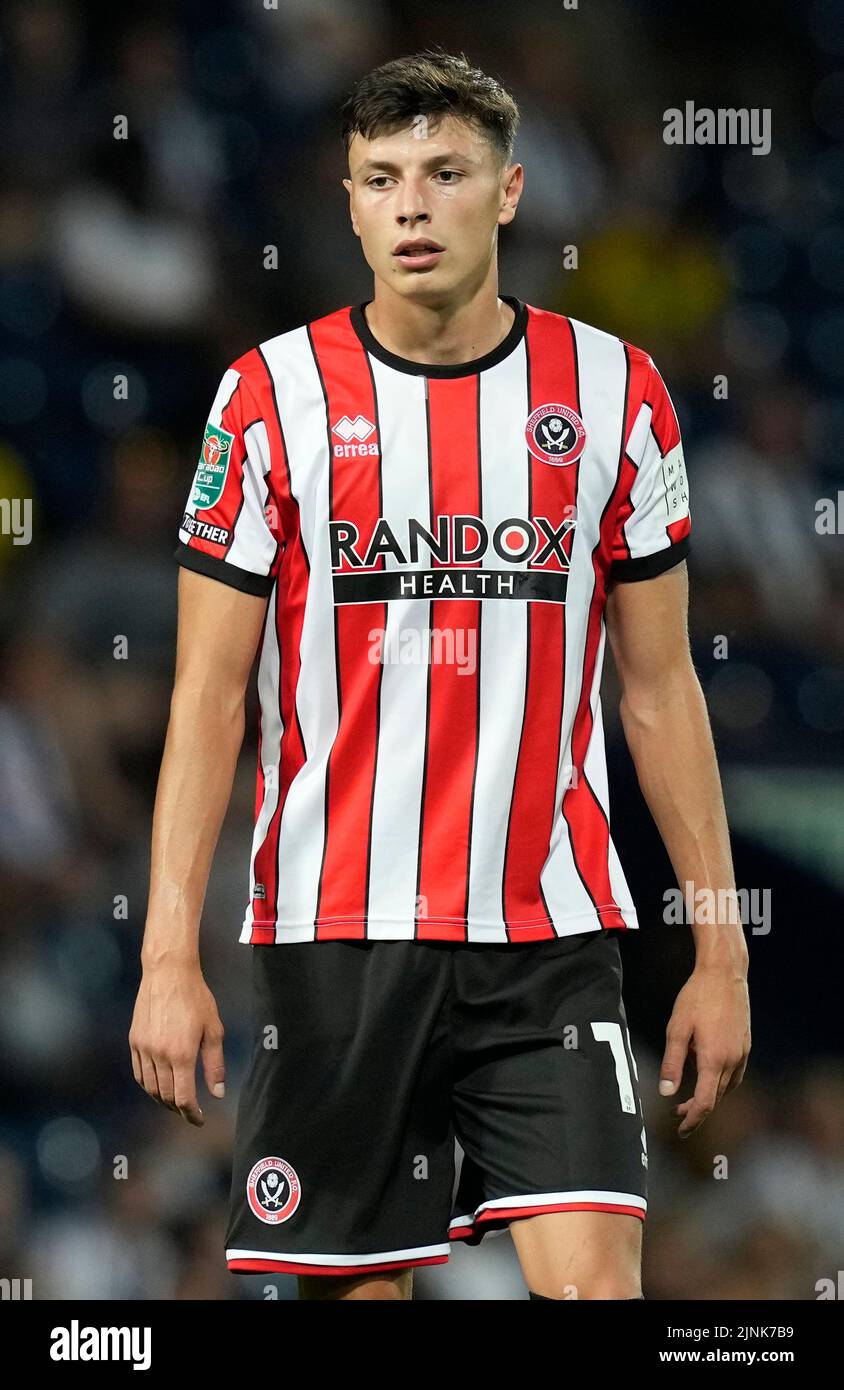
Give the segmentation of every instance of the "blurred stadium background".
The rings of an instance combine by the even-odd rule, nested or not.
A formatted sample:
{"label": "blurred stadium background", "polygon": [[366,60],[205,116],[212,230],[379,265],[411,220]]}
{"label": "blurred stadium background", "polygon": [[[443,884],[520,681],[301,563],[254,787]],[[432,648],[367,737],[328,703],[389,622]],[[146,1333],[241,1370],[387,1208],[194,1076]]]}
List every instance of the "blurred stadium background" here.
{"label": "blurred stadium background", "polygon": [[[211,881],[202,931],[203,964],[227,1030],[228,1099],[220,1105],[201,1093],[207,1126],[199,1132],[150,1101],[133,1082],[127,1041],[146,903],[151,811],[171,689],[176,618],[176,529],[220,371],[254,342],[371,294],[371,277],[349,224],[336,110],[354,78],[383,60],[436,43],[497,74],[521,104],[526,193],[501,243],[500,289],[615,332],[653,353],[675,399],[686,444],[693,523],[693,644],[721,759],[740,888],[771,895],[770,930],[748,927],[754,1039],[747,1078],[689,1142],[678,1142],[671,1105],[655,1094],[666,1020],[692,959],[689,929],[663,923],[663,894],[674,882],[620,736],[610,671],[605,696],[616,839],[641,910],[643,930],[622,942],[627,1010],[643,1085],[650,1140],[650,1210],[645,1229],[645,1296],[675,1299],[816,1299],[816,1280],[835,1277],[844,1256],[844,1068],[841,1057],[841,938],[844,885],[844,594],[841,535],[818,530],[818,500],[837,502],[837,533],[844,520],[844,12],[828,0],[679,5],[664,0],[492,3],[386,0],[193,0],[97,7],[64,0],[27,0],[5,6],[0,57],[0,498],[33,498],[34,534],[28,546],[0,533],[0,1275],[33,1278],[36,1299],[248,1299],[295,1296],[295,1280],[229,1276],[222,1255],[234,1108],[245,1058],[248,974],[237,936],[246,894],[254,776],[254,710]],[[415,1276],[417,1299],[526,1298],[507,1232]],[[664,145],[662,112],[691,98],[698,106],[771,108],[773,150]],[[128,1156],[129,1180],[113,1180],[114,1155]],[[114,115],[128,116],[129,139],[112,138]],[[279,270],[263,269],[265,246],[279,246]],[[578,246],[579,270],[564,269],[565,246]],[[729,1159],[729,1180],[712,1178],[717,1155]],[[127,398],[113,399],[116,373],[128,378]],[[128,660],[113,658],[119,634],[128,639]],[[728,399],[714,395],[715,376],[728,378]],[[127,899],[127,920],[114,919],[116,896]]]}

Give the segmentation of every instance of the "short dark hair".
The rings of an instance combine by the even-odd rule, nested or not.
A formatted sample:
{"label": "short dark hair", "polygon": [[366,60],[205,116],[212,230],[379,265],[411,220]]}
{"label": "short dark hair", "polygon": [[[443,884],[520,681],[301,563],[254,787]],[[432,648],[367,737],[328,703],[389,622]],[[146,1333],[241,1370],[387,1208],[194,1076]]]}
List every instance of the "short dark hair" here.
{"label": "short dark hair", "polygon": [[503,167],[510,163],[519,121],[519,110],[513,98],[496,79],[471,66],[465,54],[453,55],[436,48],[430,48],[420,52],[388,61],[360,79],[349,94],[341,109],[341,137],[347,157],[353,136],[358,132],[367,140],[379,134],[388,134],[409,124],[418,116],[452,115],[481,127],[486,132]]}

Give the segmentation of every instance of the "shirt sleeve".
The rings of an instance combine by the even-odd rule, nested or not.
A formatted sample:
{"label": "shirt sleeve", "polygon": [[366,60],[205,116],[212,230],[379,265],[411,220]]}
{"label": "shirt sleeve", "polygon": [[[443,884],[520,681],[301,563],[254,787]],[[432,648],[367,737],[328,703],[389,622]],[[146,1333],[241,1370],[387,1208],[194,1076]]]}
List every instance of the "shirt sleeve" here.
{"label": "shirt sleeve", "polygon": [[279,510],[273,499],[268,431],[242,374],[233,365],[225,371],[213,402],[204,433],[200,455],[179,528],[175,557],[181,565],[259,597],[269,595],[274,582],[276,562],[280,549]]}
{"label": "shirt sleeve", "polygon": [[690,520],[688,486],[680,430],[675,410],[666,386],[652,359],[648,358],[643,399],[630,431],[625,451],[624,470],[630,480],[617,511],[609,578],[614,581],[633,581],[655,577],[684,560],[690,550]]}

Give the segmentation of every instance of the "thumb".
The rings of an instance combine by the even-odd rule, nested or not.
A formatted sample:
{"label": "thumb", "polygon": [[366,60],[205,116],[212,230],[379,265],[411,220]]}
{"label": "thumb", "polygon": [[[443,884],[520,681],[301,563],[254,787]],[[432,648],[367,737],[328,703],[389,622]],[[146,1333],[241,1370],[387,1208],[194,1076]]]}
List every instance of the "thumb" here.
{"label": "thumb", "polygon": [[679,1086],[685,1063],[687,1051],[688,1037],[671,1037],[667,1044],[660,1069],[659,1094],[665,1096],[673,1095]]}
{"label": "thumb", "polygon": [[203,1037],[201,1048],[201,1054],[204,1077],[208,1091],[217,1098],[223,1098],[225,1094],[225,1068],[222,1037],[215,1037],[206,1033]]}

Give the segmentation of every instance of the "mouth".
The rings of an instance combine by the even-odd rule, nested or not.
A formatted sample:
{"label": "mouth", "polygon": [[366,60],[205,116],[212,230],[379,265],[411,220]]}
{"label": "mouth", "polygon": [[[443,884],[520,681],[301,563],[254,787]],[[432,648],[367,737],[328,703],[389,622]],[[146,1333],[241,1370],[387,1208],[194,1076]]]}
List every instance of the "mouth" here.
{"label": "mouth", "polygon": [[398,260],[402,265],[415,269],[428,269],[437,263],[444,250],[438,243],[428,240],[421,239],[414,242],[408,241],[401,243],[393,253],[394,259]]}

